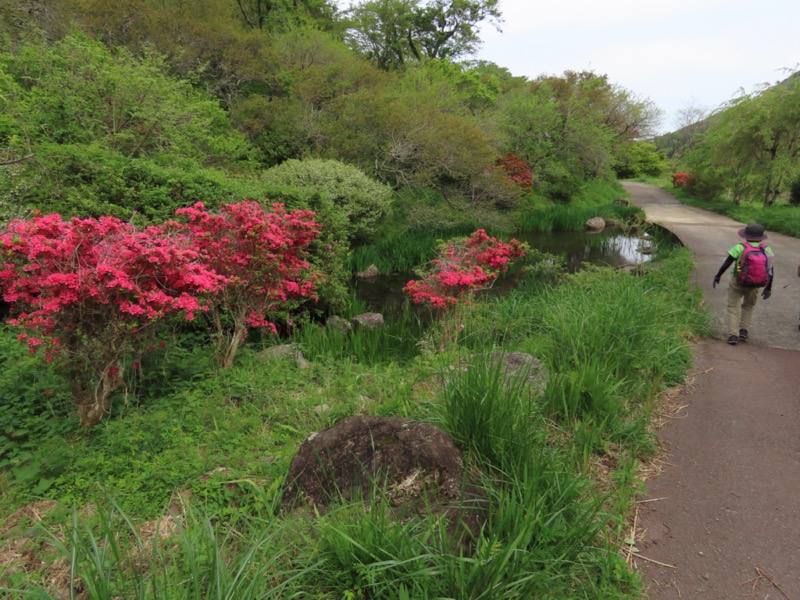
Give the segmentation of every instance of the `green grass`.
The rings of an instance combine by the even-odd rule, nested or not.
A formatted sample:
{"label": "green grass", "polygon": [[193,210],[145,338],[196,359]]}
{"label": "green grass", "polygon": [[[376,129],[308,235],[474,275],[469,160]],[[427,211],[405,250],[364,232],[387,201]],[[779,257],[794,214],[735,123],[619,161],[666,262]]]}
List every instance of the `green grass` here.
{"label": "green grass", "polygon": [[[292,338],[310,364],[302,366],[289,357],[269,360],[260,351],[276,340],[254,338],[243,348],[232,371],[218,371],[203,340],[190,332],[177,333],[142,369],[134,385],[115,399],[115,414],[91,431],[77,430],[70,418],[67,391],[60,380],[18,346],[11,328],[0,329],[0,359],[16,366],[0,373],[4,407],[12,409],[14,423],[2,420],[6,466],[0,480],[2,544],[24,544],[36,561],[0,582],[9,598],[53,598],[61,594],[46,582],[58,564],[72,573],[90,598],[349,598],[355,599],[482,598],[637,598],[641,587],[615,547],[638,489],[634,465],[653,451],[649,414],[656,395],[683,377],[691,361],[687,339],[707,332],[707,318],[687,280],[693,264],[688,250],[669,253],[638,276],[606,269],[588,269],[572,276],[530,276],[514,291],[485,297],[463,311],[460,339],[439,353],[436,338],[438,323],[426,324],[407,312],[388,319],[383,330],[338,334],[308,322]],[[482,534],[467,547],[455,553],[439,516],[424,514],[409,522],[395,521],[385,505],[346,503],[319,517],[283,514],[278,508],[281,486],[292,457],[306,436],[353,414],[396,415],[428,420],[441,425],[461,445],[489,500],[489,518]],[[523,376],[508,380],[494,362],[473,357],[471,369],[455,368],[466,356],[499,352],[529,352],[547,364],[548,380],[544,390],[528,388]],[[11,518],[15,509],[42,498],[58,503],[38,524]],[[616,465],[609,479],[598,478],[593,465],[605,459]],[[155,522],[161,523],[162,538],[152,537]],[[169,506],[178,520],[162,520]]]}

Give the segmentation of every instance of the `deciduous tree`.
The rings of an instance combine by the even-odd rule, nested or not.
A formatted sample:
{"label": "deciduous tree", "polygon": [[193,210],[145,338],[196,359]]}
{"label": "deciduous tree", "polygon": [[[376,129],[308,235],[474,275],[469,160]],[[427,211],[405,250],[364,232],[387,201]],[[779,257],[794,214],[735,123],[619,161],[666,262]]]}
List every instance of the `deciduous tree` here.
{"label": "deciduous tree", "polygon": [[480,43],[478,32],[479,25],[484,22],[499,24],[501,17],[497,0],[369,0],[355,5],[349,10],[350,22],[347,37],[355,48],[377,63],[383,70],[401,68],[408,62],[439,58],[452,59],[459,58],[475,53]]}

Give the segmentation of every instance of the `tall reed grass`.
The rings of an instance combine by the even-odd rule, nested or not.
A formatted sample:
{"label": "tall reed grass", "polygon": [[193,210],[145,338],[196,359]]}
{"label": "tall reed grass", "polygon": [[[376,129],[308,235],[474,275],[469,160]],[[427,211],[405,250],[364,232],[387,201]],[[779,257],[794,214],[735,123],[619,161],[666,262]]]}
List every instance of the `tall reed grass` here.
{"label": "tall reed grass", "polygon": [[447,228],[419,228],[407,230],[399,234],[389,235],[367,246],[357,246],[353,248],[350,257],[350,265],[354,272],[362,271],[371,265],[375,265],[381,273],[409,272],[435,258],[439,243],[452,238],[467,236],[477,228],[472,224],[462,224]]}
{"label": "tall reed grass", "polygon": [[638,208],[622,204],[590,205],[559,204],[546,208],[533,209],[522,212],[517,219],[518,231],[525,232],[578,231],[583,231],[587,221],[591,218],[599,216],[607,219],[615,219],[625,223],[635,219],[642,212]]}

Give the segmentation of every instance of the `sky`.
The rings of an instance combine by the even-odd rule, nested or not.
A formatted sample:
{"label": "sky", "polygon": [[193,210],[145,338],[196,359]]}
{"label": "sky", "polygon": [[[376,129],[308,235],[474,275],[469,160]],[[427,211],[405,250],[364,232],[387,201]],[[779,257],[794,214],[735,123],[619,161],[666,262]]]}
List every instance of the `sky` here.
{"label": "sky", "polygon": [[678,113],[690,106],[710,111],[743,94],[757,91],[762,84],[775,84],[800,68],[800,0],[530,0],[499,0],[499,7],[503,17],[500,33],[487,23],[482,24],[480,34],[483,43],[475,58],[493,62],[517,76],[561,75],[566,71],[590,71],[608,77],[609,82],[627,90],[639,99],[651,101],[664,112],[659,134],[680,128]]}

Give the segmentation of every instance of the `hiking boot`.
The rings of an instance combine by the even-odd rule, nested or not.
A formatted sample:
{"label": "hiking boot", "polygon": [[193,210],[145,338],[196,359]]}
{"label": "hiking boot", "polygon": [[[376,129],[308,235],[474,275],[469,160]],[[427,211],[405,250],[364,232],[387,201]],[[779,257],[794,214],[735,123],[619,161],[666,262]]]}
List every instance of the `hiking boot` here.
{"label": "hiking boot", "polygon": [[736,345],[739,341],[739,337],[736,335],[730,335],[727,341],[728,344],[732,345]]}
{"label": "hiking boot", "polygon": [[738,341],[743,343],[747,341],[748,339],[748,331],[745,329],[739,329]]}

